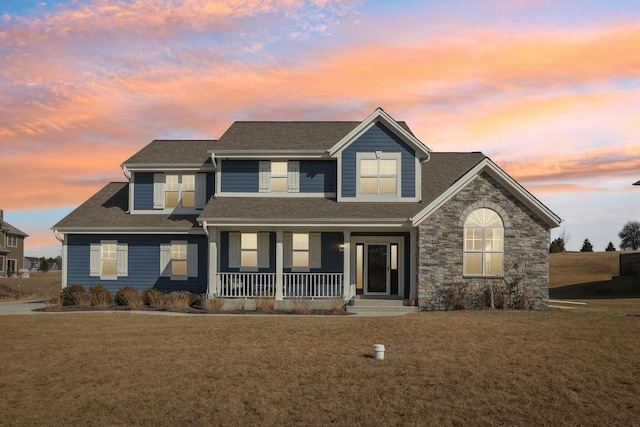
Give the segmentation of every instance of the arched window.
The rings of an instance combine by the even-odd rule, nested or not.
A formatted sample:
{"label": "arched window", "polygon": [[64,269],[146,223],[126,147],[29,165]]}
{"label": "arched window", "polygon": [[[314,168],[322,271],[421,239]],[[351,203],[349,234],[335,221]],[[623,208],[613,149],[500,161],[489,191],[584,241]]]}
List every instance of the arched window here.
{"label": "arched window", "polygon": [[501,276],[503,272],[504,230],[502,219],[495,211],[484,208],[480,208],[470,213],[466,219],[464,225],[464,250],[463,269],[464,275],[475,276]]}

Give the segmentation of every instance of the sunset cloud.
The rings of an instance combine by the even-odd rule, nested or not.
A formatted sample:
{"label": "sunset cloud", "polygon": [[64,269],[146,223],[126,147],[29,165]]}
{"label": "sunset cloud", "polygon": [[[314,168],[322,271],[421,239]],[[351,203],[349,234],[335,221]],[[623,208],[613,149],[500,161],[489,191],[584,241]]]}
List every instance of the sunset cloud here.
{"label": "sunset cloud", "polygon": [[[0,19],[0,146],[3,162],[0,171],[1,202],[5,209],[39,209],[76,206],[109,181],[124,179],[118,165],[154,138],[218,138],[233,120],[361,120],[379,105],[398,119],[407,121],[419,138],[436,151],[484,151],[509,173],[542,195],[597,192],[627,180],[640,170],[640,52],[640,22],[624,11],[598,22],[592,13],[586,25],[553,25],[555,15],[543,23],[520,25],[522,13],[553,14],[558,6],[550,1],[486,2],[416,4],[412,12],[366,1],[314,0],[160,0],[96,0],[62,3],[42,11],[22,15],[11,13]],[[596,10],[587,4],[579,10]]]}

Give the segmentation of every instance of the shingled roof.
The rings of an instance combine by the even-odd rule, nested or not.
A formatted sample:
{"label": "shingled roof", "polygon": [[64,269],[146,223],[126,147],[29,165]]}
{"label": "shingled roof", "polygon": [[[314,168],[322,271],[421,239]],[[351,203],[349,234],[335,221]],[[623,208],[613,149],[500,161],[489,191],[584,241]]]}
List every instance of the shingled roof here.
{"label": "shingled roof", "polygon": [[324,198],[282,198],[222,197],[210,200],[198,219],[214,223],[218,220],[236,219],[241,220],[268,220],[273,218],[284,219],[302,219],[323,221],[328,219],[341,220],[356,220],[362,218],[386,220],[397,222],[406,221],[419,212],[486,157],[483,153],[432,153],[430,161],[422,166],[422,200],[418,202],[401,202],[397,203],[381,202],[340,202]]}
{"label": "shingled roof", "polygon": [[129,229],[133,230],[148,229],[168,229],[186,231],[197,226],[196,215],[148,214],[127,214],[129,192],[127,182],[111,182],[88,200],[56,224],[51,228],[61,231],[68,229],[88,229],[98,231],[102,229]]}
{"label": "shingled roof", "polygon": [[[317,151],[329,149],[362,122],[356,121],[286,121],[282,122],[272,121],[236,121],[228,128],[215,145],[215,151],[272,150],[312,150]],[[411,131],[405,122],[397,123],[410,133]]]}
{"label": "shingled roof", "polygon": [[216,140],[154,140],[123,163],[123,166],[131,167],[135,165],[147,165],[151,164],[166,165],[183,165],[200,166],[211,163],[211,159],[208,153],[214,146]]}
{"label": "shingled roof", "polygon": [[27,234],[15,227],[3,220],[0,220],[0,230],[8,234],[9,234],[26,237],[28,236]]}

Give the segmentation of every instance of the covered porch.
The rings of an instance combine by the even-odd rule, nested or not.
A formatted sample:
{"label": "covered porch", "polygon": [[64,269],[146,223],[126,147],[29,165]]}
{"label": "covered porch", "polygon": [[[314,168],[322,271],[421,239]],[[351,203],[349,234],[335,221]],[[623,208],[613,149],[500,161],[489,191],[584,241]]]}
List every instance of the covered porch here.
{"label": "covered porch", "polygon": [[[208,226],[207,231],[209,242],[209,259],[208,293],[211,297],[228,298],[271,298],[282,300],[299,298],[320,299],[341,298],[347,300],[354,298],[402,299],[407,304],[416,297],[415,274],[416,269],[415,244],[415,231],[407,230],[372,229],[366,230],[322,229],[306,227],[247,227],[237,228]],[[309,236],[307,240],[297,238],[305,234]],[[244,240],[243,234],[249,235]]]}

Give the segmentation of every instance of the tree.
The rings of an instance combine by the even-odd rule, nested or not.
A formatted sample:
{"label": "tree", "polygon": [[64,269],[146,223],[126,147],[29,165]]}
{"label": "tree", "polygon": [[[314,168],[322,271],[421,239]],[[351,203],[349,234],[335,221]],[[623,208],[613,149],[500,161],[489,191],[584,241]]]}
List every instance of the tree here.
{"label": "tree", "polygon": [[44,272],[44,273],[48,272],[49,268],[49,263],[46,258],[42,257],[41,259],[40,257],[40,271]]}
{"label": "tree", "polygon": [[589,239],[585,239],[583,243],[583,245],[580,251],[581,252],[593,252],[593,247],[591,243],[590,244]]}
{"label": "tree", "polygon": [[550,253],[561,253],[565,251],[565,243],[563,239],[559,237],[554,240],[551,244],[549,250]]}
{"label": "tree", "polygon": [[616,249],[612,242],[609,242],[608,246],[606,247],[605,251],[616,251]]}
{"label": "tree", "polygon": [[621,231],[618,235],[621,238],[620,249],[623,250],[629,249],[636,250],[640,247],[640,222],[636,221],[630,221],[626,223]]}

